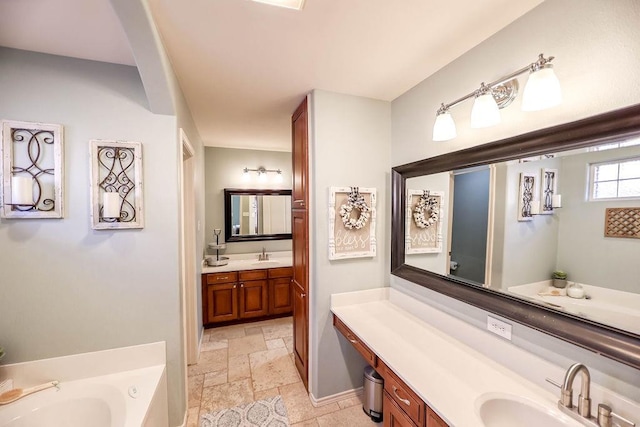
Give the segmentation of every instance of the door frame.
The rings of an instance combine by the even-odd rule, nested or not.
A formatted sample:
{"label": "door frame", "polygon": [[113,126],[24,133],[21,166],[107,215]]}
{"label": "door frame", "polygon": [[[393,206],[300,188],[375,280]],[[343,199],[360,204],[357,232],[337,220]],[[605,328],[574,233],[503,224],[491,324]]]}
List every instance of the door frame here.
{"label": "door frame", "polygon": [[180,241],[181,265],[181,285],[183,297],[182,307],[183,315],[183,321],[184,347],[186,362],[185,366],[197,363],[199,352],[199,343],[197,315],[197,304],[195,258],[196,260],[195,197],[194,187],[195,171],[195,151],[184,130],[180,128],[179,132],[182,157],[180,164],[181,190],[181,237]]}

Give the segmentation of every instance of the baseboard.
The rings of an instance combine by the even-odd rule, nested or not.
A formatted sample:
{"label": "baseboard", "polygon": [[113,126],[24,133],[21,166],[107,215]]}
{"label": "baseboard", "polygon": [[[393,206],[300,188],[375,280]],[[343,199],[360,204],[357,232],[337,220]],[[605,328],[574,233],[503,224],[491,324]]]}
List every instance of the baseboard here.
{"label": "baseboard", "polygon": [[351,398],[361,396],[363,393],[363,387],[359,387],[359,388],[346,391],[318,399],[310,392],[309,397],[311,402],[314,407],[318,407],[323,406],[334,403]]}

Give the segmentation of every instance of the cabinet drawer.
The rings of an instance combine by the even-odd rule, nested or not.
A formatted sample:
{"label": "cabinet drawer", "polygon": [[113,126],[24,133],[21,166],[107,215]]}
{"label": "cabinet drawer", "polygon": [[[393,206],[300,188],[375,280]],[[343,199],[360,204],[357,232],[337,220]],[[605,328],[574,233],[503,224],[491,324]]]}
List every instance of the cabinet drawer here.
{"label": "cabinet drawer", "polygon": [[239,277],[239,281],[260,280],[267,279],[268,273],[266,269],[261,269],[259,270],[246,270],[238,272]]}
{"label": "cabinet drawer", "polygon": [[401,380],[394,372],[389,369],[386,369],[384,380],[384,389],[389,394],[390,398],[396,402],[399,408],[401,408],[413,421],[417,426],[424,426],[426,406],[422,399]]}
{"label": "cabinet drawer", "polygon": [[271,278],[275,278],[292,277],[292,267],[283,267],[279,268],[273,268],[268,270],[268,277]]}
{"label": "cabinet drawer", "polygon": [[375,353],[368,348],[365,344],[361,342],[359,338],[339,319],[334,315],[333,317],[334,323],[334,327],[344,335],[347,339],[365,359],[372,367],[376,368],[376,357]]}
{"label": "cabinet drawer", "polygon": [[207,284],[225,283],[229,283],[236,282],[238,276],[237,272],[225,272],[223,273],[213,273],[207,274]]}

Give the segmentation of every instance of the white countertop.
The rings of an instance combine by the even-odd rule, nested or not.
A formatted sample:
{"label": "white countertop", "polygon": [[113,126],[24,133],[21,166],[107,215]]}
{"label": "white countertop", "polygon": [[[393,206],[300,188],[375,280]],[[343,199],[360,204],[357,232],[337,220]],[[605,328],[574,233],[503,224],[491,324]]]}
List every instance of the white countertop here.
{"label": "white countertop", "polygon": [[[477,400],[487,393],[496,393],[512,395],[527,399],[557,412],[558,416],[567,420],[567,425],[579,425],[558,411],[557,404],[559,393],[553,394],[502,366],[467,345],[448,336],[424,321],[416,317],[390,301],[390,296],[396,301],[409,297],[389,287],[371,290],[332,295],[331,310],[338,317],[399,376],[438,414],[451,426],[470,427],[484,425],[476,410]],[[413,299],[410,304],[427,305]]]}
{"label": "white countertop", "polygon": [[[228,257],[229,261],[227,265],[216,267],[207,266],[205,261],[203,260],[202,274],[211,273],[263,269],[285,267],[292,267],[292,251],[280,251],[278,252],[266,252],[269,256],[269,260],[265,261],[259,261],[258,258],[259,253],[255,253],[220,255],[222,257]],[[207,257],[212,256],[215,258],[216,255],[207,255]]]}

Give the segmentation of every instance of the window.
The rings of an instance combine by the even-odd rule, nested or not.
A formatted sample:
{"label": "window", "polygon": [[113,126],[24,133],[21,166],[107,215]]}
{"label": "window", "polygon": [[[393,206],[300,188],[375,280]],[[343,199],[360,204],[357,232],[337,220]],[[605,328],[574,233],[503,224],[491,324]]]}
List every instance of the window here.
{"label": "window", "polygon": [[638,145],[640,145],[640,138],[635,138],[637,139],[633,139],[617,142],[596,146],[590,148],[590,151],[602,151],[612,149],[627,147]]}
{"label": "window", "polygon": [[616,199],[623,198],[640,198],[640,157],[620,161],[595,164],[590,165],[591,175],[590,200]]}

